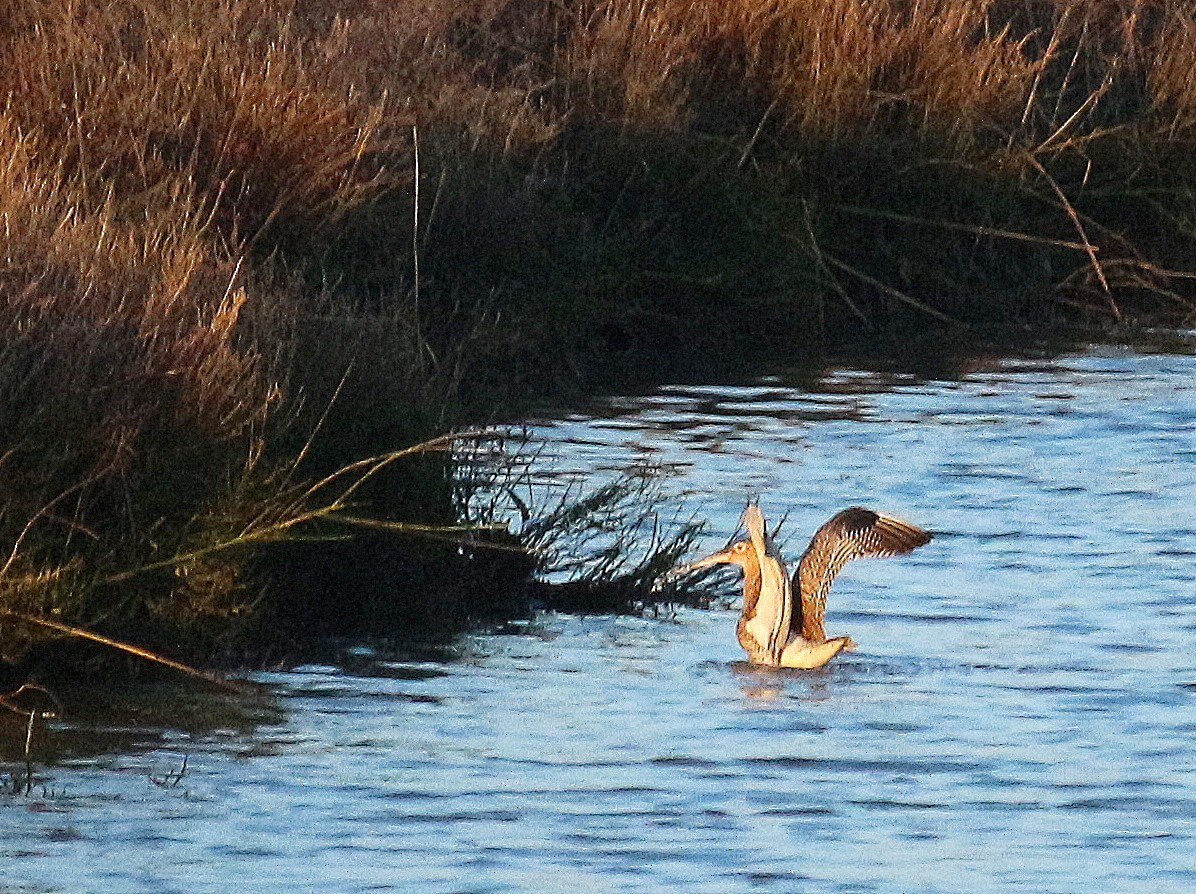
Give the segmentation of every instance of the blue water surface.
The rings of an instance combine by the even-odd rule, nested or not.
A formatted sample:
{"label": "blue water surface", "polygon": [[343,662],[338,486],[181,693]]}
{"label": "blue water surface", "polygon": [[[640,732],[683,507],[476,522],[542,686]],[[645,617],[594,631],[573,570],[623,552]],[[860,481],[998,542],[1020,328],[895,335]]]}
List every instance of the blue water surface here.
{"label": "blue water surface", "polygon": [[936,532],[934,542],[908,557],[850,564],[830,597],[828,633],[851,633],[860,648],[815,673],[751,669],[735,643],[733,607],[653,618],[545,615],[501,633],[466,637],[451,661],[399,661],[361,649],[362,662],[256,675],[279,692],[287,719],[251,732],[149,733],[144,748],[71,758],[43,770],[48,785],[29,796],[0,795],[0,893],[20,892],[659,892],[1196,892],[1196,357],[1096,349],[1048,361],[1002,361],[949,382],[836,368],[799,388],[781,374],[748,387],[671,387],[532,425],[547,444],[536,474],[602,478],[646,460],[673,468],[689,508],[711,519],[711,550],[733,533],[745,499],[758,497],[770,520],[789,513],[781,538],[790,557],[832,512],[855,503],[887,510]]}

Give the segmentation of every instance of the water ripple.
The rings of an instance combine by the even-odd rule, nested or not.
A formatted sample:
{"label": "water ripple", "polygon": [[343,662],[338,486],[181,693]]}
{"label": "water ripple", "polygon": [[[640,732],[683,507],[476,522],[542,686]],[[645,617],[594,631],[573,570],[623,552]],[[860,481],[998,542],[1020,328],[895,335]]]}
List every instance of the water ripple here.
{"label": "water ripple", "polygon": [[[784,549],[792,557],[830,512],[855,502],[895,511],[936,531],[936,541],[910,558],[850,565],[830,597],[828,628],[853,635],[860,649],[816,673],[748,666],[734,640],[735,612],[681,610],[674,625],[651,619],[545,615],[529,627],[476,636],[430,661],[395,658],[364,647],[331,662],[259,676],[282,694],[290,715],[249,732],[163,734],[154,730],[97,730],[104,754],[71,755],[45,768],[34,796],[0,795],[6,837],[1,892],[223,892],[251,882],[258,891],[603,892],[907,892],[920,894],[1196,890],[1196,672],[1192,505],[1196,504],[1196,359],[1113,350],[1059,358],[991,363],[953,382],[846,369],[748,387],[674,386],[643,397],[620,398],[538,426],[550,445],[529,475],[547,481],[602,478],[648,457],[672,468],[712,521],[709,548],[733,532],[745,498],[759,496],[770,518],[789,511]],[[187,755],[187,770],[176,786],[153,783]]]}

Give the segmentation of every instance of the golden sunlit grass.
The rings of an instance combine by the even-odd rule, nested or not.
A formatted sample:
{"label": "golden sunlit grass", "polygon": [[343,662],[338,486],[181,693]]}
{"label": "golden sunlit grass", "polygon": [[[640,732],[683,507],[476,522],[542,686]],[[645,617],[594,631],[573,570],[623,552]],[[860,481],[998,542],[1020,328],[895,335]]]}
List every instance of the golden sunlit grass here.
{"label": "golden sunlit grass", "polygon": [[[265,605],[286,613],[247,558],[246,533],[303,516],[296,484],[435,435],[515,396],[584,386],[617,369],[630,376],[646,356],[718,354],[721,319],[752,319],[759,335],[806,343],[958,323],[1135,321],[1192,324],[1196,211],[1196,12],[1177,0],[515,0],[476,3],[303,0],[138,0],[93,4],[38,1],[0,5],[0,474],[0,609],[141,637],[152,648],[183,641],[207,624],[197,646],[239,637]],[[442,464],[368,492],[377,514],[448,524],[460,520]],[[0,656],[18,660],[45,631],[3,622]],[[152,567],[132,584],[123,573]]]}

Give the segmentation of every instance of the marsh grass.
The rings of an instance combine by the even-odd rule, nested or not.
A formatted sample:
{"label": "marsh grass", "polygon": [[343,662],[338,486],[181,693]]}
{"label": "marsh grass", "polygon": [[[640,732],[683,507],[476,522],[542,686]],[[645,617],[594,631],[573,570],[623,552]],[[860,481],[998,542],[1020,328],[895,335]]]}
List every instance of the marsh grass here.
{"label": "marsh grass", "polygon": [[[658,605],[700,602],[707,596],[683,590],[669,573],[692,548],[705,527],[697,519],[687,516],[679,500],[668,493],[666,471],[655,467],[633,469],[613,480],[583,491],[571,484],[558,489],[554,496],[536,498],[537,486],[528,486],[529,500],[515,501],[520,511],[519,539],[536,559],[536,582],[532,588],[533,601],[550,609],[574,612],[626,612],[650,610]],[[528,504],[540,507],[534,515],[527,509]],[[551,490],[544,481],[538,488]]]}
{"label": "marsh grass", "polygon": [[[1196,64],[1196,13],[1178,0],[598,0],[387,3],[320,0],[131,0],[95,5],[35,1],[0,5],[0,331],[0,543],[0,659],[28,663],[46,638],[10,613],[44,617],[195,659],[210,658],[346,592],[349,608],[321,614],[407,627],[468,624],[467,588],[496,573],[514,592],[530,572],[526,559],[499,567],[504,550],[466,549],[381,529],[358,535],[311,513],[328,504],[311,485],[528,397],[639,384],[645,376],[700,374],[715,362],[844,343],[890,345],[914,338],[953,342],[962,330],[999,326],[1189,324],[1196,320]],[[355,517],[448,528],[469,522],[454,494],[454,456],[441,454],[388,465],[352,492]],[[393,600],[394,583],[427,593],[423,603]],[[442,580],[455,580],[449,615],[436,610]]]}

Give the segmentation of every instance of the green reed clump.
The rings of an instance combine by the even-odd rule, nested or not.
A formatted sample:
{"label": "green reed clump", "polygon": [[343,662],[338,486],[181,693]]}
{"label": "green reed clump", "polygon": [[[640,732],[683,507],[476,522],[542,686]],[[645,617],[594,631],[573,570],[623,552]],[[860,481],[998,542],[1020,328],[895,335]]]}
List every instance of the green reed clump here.
{"label": "green reed clump", "polygon": [[521,502],[524,512],[517,537],[536,558],[537,583],[530,589],[533,601],[552,609],[576,612],[637,612],[662,604],[699,602],[708,595],[682,591],[669,573],[691,549],[704,528],[702,522],[682,516],[682,508],[663,491],[663,470],[653,467],[635,468],[615,479],[582,492],[568,485],[533,516]]}

